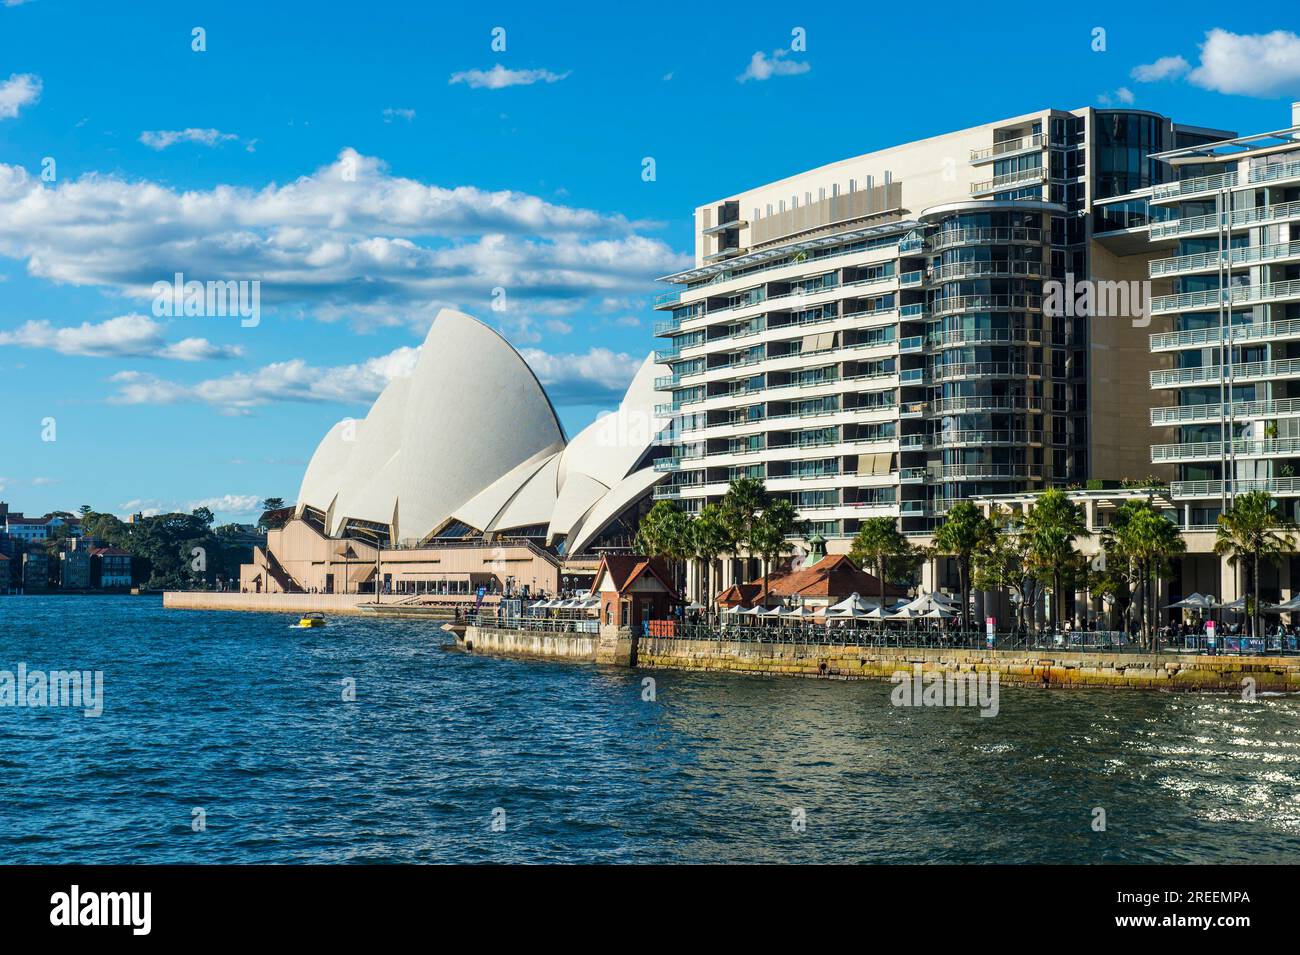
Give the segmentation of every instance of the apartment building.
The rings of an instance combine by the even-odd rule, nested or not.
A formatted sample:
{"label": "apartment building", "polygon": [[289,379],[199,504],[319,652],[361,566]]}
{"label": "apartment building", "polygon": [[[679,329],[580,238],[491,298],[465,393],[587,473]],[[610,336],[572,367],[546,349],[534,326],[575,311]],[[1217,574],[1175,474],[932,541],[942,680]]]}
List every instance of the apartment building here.
{"label": "apartment building", "polygon": [[[655,356],[672,370],[659,381],[675,454],[655,466],[670,474],[654,493],[693,511],[721,496],[734,477],[761,477],[771,493],[787,496],[837,551],[868,516],[895,515],[904,529],[922,535],[959,499],[1152,474],[1149,432],[1135,419],[1148,404],[1149,342],[1145,320],[1052,313],[1044,308],[1044,282],[1146,276],[1150,251],[1136,211],[1116,201],[1164,184],[1173,167],[1152,155],[1229,138],[1233,132],[1190,127],[1145,111],[1084,109],[1067,111],[1049,109],[859,156],[708,203],[695,210],[695,267],[662,279],[679,287],[658,298],[656,334],[668,342]],[[1104,212],[1126,229],[1106,247],[1094,240],[1094,219]]]}
{"label": "apartment building", "polygon": [[1182,523],[1189,528],[1211,525],[1236,494],[1254,490],[1269,490],[1293,517],[1300,517],[1300,143],[1300,104],[1295,104],[1289,128],[1206,144],[1189,144],[1152,155],[1165,171],[1150,188],[1121,201],[1140,221],[1145,206],[1149,277],[1157,286],[1151,312],[1171,327],[1150,336],[1153,356],[1151,425],[1156,428],[1150,460],[1174,468],[1170,497],[1182,510]]}

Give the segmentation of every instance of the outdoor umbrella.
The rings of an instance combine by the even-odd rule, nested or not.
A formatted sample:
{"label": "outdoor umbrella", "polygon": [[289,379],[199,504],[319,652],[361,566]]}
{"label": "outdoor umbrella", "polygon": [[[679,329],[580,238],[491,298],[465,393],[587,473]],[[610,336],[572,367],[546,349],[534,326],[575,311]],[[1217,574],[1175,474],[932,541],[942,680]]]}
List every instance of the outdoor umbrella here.
{"label": "outdoor umbrella", "polygon": [[937,606],[923,615],[923,617],[931,619],[951,619],[956,615]]}
{"label": "outdoor umbrella", "polygon": [[875,605],[867,602],[862,599],[858,593],[853,593],[851,596],[829,608],[828,615],[832,612],[841,613],[848,611],[858,611],[857,615],[862,615],[870,611]]}
{"label": "outdoor umbrella", "polygon": [[877,607],[866,614],[866,617],[870,619],[887,619],[894,616],[893,612],[882,607]]}
{"label": "outdoor umbrella", "polygon": [[802,605],[782,611],[783,616],[795,618],[810,618],[816,616],[816,612]]}
{"label": "outdoor umbrella", "polygon": [[1199,593],[1194,593],[1178,601],[1167,605],[1167,609],[1172,609],[1176,608],[1200,610],[1208,609],[1216,605],[1216,601],[1214,597],[1210,595],[1203,595]]}

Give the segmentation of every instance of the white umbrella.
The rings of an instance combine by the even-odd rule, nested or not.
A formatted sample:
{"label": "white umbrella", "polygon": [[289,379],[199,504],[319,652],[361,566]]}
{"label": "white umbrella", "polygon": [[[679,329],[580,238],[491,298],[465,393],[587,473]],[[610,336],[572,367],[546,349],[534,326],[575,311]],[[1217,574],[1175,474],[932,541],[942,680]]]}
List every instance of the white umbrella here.
{"label": "white umbrella", "polygon": [[697,602],[693,601],[685,607],[685,611],[700,611],[705,609],[705,607]]}
{"label": "white umbrella", "polygon": [[748,613],[746,609],[738,605],[736,605],[720,611],[724,615],[736,616]]}
{"label": "white umbrella", "polygon": [[816,612],[802,605],[794,608],[790,608],[783,611],[784,616],[796,618],[809,618],[817,615]]}
{"label": "white umbrella", "polygon": [[1241,597],[1234,601],[1222,604],[1214,605],[1220,609],[1229,610],[1244,610],[1246,606],[1246,597]]}
{"label": "white umbrella", "polygon": [[766,617],[776,617],[782,615],[783,608],[778,605],[771,608],[765,611],[759,611],[758,615]]}
{"label": "white umbrella", "polygon": [[1212,595],[1203,595],[1197,592],[1190,595],[1177,602],[1167,605],[1167,609],[1175,608],[1194,609],[1202,610],[1211,608],[1215,605],[1216,601]]}
{"label": "white umbrella", "polygon": [[1276,610],[1284,612],[1300,611],[1300,593],[1288,600],[1276,605]]}
{"label": "white umbrella", "polygon": [[855,592],[851,596],[829,608],[828,613],[832,611],[837,612],[854,610],[859,611],[864,614],[872,609],[874,605],[867,602],[862,599],[859,594]]}
{"label": "white umbrella", "polygon": [[895,615],[892,612],[882,607],[876,607],[875,609],[869,612],[866,616],[871,619],[887,619]]}
{"label": "white umbrella", "polygon": [[869,617],[870,611],[868,610],[852,607],[843,609],[831,608],[826,613],[827,618],[842,619],[859,619]]}
{"label": "white umbrella", "polygon": [[936,607],[923,615],[925,618],[938,619],[950,619],[955,616],[952,612]]}

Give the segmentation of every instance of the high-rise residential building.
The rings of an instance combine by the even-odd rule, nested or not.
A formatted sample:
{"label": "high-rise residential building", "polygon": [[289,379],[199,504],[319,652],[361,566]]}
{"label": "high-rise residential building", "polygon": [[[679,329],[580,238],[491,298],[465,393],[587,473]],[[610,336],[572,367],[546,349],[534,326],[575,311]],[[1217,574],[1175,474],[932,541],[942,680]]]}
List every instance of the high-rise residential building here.
{"label": "high-rise residential building", "polygon": [[1158,360],[1149,376],[1153,394],[1162,397],[1151,410],[1151,424],[1159,429],[1152,447],[1152,462],[1174,466],[1171,497],[1182,509],[1184,526],[1209,526],[1238,493],[1254,490],[1270,491],[1292,517],[1300,516],[1300,161],[1300,104],[1294,105],[1290,128],[1207,144],[1185,144],[1151,157],[1167,170],[1149,190],[1149,275],[1165,285],[1152,302],[1152,312],[1171,327],[1151,336],[1151,351]]}
{"label": "high-rise residential building", "polygon": [[[695,267],[663,279],[681,287],[658,298],[656,334],[668,340],[657,356],[672,372],[658,381],[675,453],[655,466],[671,474],[654,492],[692,511],[721,496],[734,477],[761,477],[771,493],[790,497],[812,529],[833,541],[850,539],[867,516],[896,516],[905,530],[924,534],[955,500],[1153,473],[1147,427],[1149,352],[1147,316],[1106,317],[1045,308],[1044,283],[1146,278],[1149,191],[1164,186],[1174,167],[1155,155],[1228,138],[1232,132],[1184,126],[1148,111],[1083,109],[1067,111],[1049,109],[847,159],[702,205],[695,210]],[[1098,228],[1113,235],[1104,243],[1093,236]]]}

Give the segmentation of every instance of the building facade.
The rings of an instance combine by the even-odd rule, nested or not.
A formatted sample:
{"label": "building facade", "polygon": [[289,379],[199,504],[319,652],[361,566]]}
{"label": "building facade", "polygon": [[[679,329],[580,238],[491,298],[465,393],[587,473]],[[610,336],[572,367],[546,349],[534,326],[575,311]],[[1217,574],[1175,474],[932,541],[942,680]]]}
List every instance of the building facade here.
{"label": "building facade", "polygon": [[1151,335],[1153,402],[1150,423],[1156,430],[1150,460],[1174,469],[1170,491],[1186,527],[1210,526],[1238,493],[1268,490],[1294,519],[1300,515],[1300,143],[1300,104],[1293,105],[1290,129],[1163,151],[1152,157],[1167,170],[1152,187],[1124,200],[1136,210],[1149,203],[1147,272],[1160,293],[1152,301],[1152,313],[1168,322],[1168,330]]}
{"label": "building facade", "polygon": [[695,211],[696,266],[663,279],[681,287],[659,297],[656,331],[667,343],[655,356],[671,370],[659,381],[673,454],[655,465],[669,477],[654,493],[693,512],[722,496],[735,477],[759,477],[773,494],[788,497],[833,550],[842,550],[868,516],[896,516],[905,531],[924,535],[956,500],[1153,473],[1147,429],[1119,424],[1145,396],[1151,360],[1142,324],[1045,309],[1044,283],[1115,279],[1146,270],[1145,240],[1123,256],[1094,238],[1094,220],[1103,210],[1122,216],[1113,200],[1165,183],[1172,170],[1152,154],[1228,138],[1232,132],[1186,127],[1156,113],[1090,109],[1046,110],[860,156],[706,204]]}

